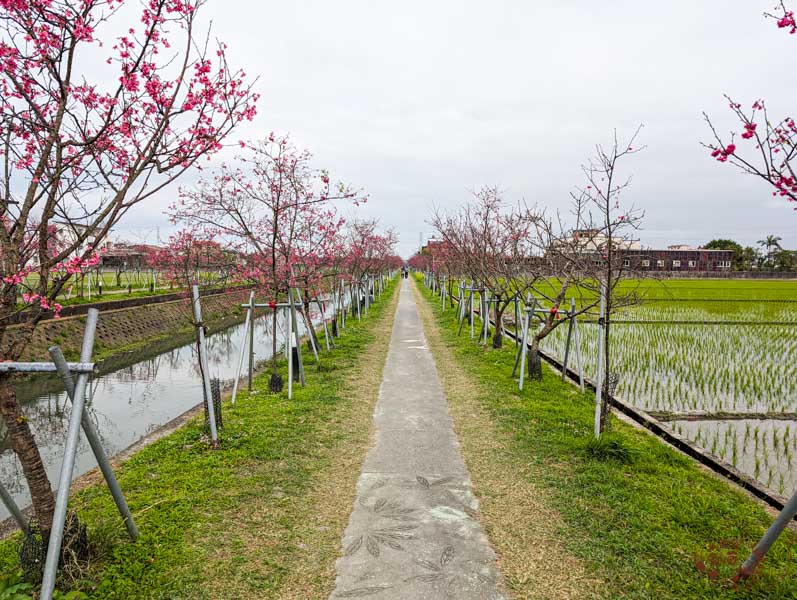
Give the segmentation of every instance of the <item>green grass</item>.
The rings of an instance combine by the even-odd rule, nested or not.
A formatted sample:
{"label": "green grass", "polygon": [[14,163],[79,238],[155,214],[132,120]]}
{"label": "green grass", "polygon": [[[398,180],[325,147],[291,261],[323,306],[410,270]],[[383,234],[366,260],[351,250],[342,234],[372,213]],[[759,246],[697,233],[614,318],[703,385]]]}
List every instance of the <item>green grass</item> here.
{"label": "green grass", "polygon": [[[696,302],[703,300],[714,302],[748,303],[760,300],[779,302],[797,302],[797,280],[687,279],[628,279],[620,282],[617,288],[618,293],[635,292],[641,300],[657,304],[661,301]],[[578,289],[574,287],[568,291],[567,305],[571,296],[578,301],[594,299],[598,296],[594,290]],[[552,294],[558,291],[559,281],[555,278],[549,278],[536,284],[539,290],[547,294]],[[457,286],[457,279],[451,281]]]}
{"label": "green grass", "polygon": [[730,279],[676,279],[656,280],[645,279],[625,284],[626,287],[635,287],[646,299],[705,299],[728,300],[786,300],[797,301],[797,281],[791,280],[752,280]]}
{"label": "green grass", "polygon": [[[266,565],[248,584],[259,591],[255,597],[273,597],[278,591],[298,551],[294,533],[298,518],[305,518],[293,507],[300,498],[312,490],[316,455],[348,432],[337,428],[332,432],[324,428],[341,404],[340,390],[348,374],[374,339],[373,326],[387,306],[396,284],[395,279],[362,322],[349,318],[335,349],[322,355],[320,368],[307,358],[307,386],[294,386],[294,399],[288,400],[286,391],[275,396],[267,391],[268,372],[257,377],[252,395],[241,396],[234,407],[225,402],[221,450],[211,450],[201,418],[194,418],[185,426],[134,455],[116,471],[142,536],[134,543],[129,542],[105,486],[97,483],[75,494],[71,503],[89,528],[94,551],[93,563],[73,586],[98,599],[168,598],[210,599],[206,578],[216,576],[207,558],[222,549],[227,555],[226,562],[244,569],[250,559]],[[256,557],[243,547],[218,548],[224,542],[216,534],[253,526],[244,519],[237,523],[237,515],[263,499],[270,505],[282,505],[279,519],[260,524],[275,542],[258,548]],[[0,543],[0,572],[16,571],[18,537]]]}
{"label": "green grass", "polygon": [[596,575],[605,580],[609,595],[618,598],[797,598],[797,534],[787,531],[771,550],[754,579],[738,586],[729,580],[772,520],[765,510],[737,488],[701,470],[697,465],[649,434],[613,419],[611,441],[600,448],[592,441],[593,397],[566,383],[546,367],[542,383],[528,382],[521,393],[511,376],[515,345],[507,342],[503,350],[486,350],[464,335],[457,338],[456,311],[449,309],[441,314],[438,301],[425,289],[424,296],[434,304],[445,343],[451,347],[458,361],[486,390],[479,400],[489,410],[497,426],[511,433],[513,442],[505,448],[519,464],[530,465],[535,482],[549,490],[566,525],[560,533],[570,551],[583,560]]}

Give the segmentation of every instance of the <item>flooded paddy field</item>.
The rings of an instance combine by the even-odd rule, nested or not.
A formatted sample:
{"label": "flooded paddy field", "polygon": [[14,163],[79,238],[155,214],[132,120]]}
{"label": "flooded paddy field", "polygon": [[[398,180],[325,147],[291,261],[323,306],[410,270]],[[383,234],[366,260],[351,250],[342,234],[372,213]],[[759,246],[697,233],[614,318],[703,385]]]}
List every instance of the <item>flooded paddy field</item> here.
{"label": "flooded paddy field", "polygon": [[[642,302],[618,312],[611,327],[611,350],[616,386],[613,392],[625,401],[651,413],[667,413],[666,425],[781,495],[790,495],[797,487],[797,463],[792,457],[797,447],[797,281],[756,281],[676,280],[660,282],[644,282],[639,287]],[[597,369],[598,326],[588,318],[579,325],[582,353],[586,375],[594,379]],[[561,326],[543,342],[542,349],[561,358],[564,354],[567,329]]]}

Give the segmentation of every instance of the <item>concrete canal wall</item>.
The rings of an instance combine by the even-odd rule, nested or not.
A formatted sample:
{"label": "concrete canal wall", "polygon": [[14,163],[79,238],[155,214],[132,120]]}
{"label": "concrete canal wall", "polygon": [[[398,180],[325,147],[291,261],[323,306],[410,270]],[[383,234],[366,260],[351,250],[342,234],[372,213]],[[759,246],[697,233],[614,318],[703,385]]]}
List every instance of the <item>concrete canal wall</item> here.
{"label": "concrete canal wall", "polygon": [[[188,297],[165,302],[156,296],[148,304],[139,302],[134,306],[108,310],[103,310],[103,303],[95,304],[101,310],[95,346],[95,358],[105,358],[118,351],[126,350],[191,330],[191,303]],[[28,347],[22,360],[49,360],[47,348],[53,345],[60,345],[68,359],[78,356],[85,323],[85,315],[41,321],[35,330],[32,343]],[[244,288],[223,293],[209,295],[202,298],[202,309],[205,322],[210,326],[223,321],[233,322],[244,314],[239,305],[247,301],[249,291]]]}

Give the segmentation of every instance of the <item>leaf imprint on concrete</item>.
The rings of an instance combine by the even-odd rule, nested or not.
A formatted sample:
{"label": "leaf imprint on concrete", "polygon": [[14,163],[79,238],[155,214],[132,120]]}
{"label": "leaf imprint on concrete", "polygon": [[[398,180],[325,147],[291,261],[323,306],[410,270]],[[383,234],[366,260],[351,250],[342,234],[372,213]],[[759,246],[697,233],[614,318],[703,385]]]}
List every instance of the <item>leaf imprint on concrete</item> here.
{"label": "leaf imprint on concrete", "polygon": [[357,588],[337,593],[336,596],[342,598],[364,597],[376,594],[391,588],[391,585],[382,585],[378,586],[372,586]]}

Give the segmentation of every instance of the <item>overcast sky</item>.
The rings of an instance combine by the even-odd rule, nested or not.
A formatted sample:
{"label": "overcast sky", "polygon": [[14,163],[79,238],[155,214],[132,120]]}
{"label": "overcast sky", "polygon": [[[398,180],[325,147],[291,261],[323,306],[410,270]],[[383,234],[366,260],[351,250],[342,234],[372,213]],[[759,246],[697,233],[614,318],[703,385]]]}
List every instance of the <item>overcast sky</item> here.
{"label": "overcast sky", "polygon": [[[634,177],[625,199],[646,210],[642,243],[653,246],[680,243],[701,244],[714,237],[731,237],[750,245],[768,233],[782,236],[786,247],[797,247],[797,213],[763,184],[711,159],[699,143],[709,139],[700,111],[707,110],[723,131],[734,125],[722,95],[725,91],[747,106],[762,96],[775,116],[791,114],[797,97],[797,36],[788,35],[762,16],[775,0],[670,0],[666,2],[563,0],[553,2],[438,0],[392,2],[340,0],[275,2],[260,0],[210,0],[204,9],[217,36],[229,43],[231,60],[259,78],[259,117],[237,135],[251,139],[271,132],[290,133],[296,143],[313,151],[318,166],[331,169],[332,175],[368,191],[372,200],[359,214],[379,218],[383,226],[395,228],[400,237],[399,253],[408,256],[417,249],[419,236],[433,233],[427,222],[432,206],[455,207],[467,201],[470,190],[485,184],[499,185],[508,197],[563,208],[574,185],[581,182],[580,165],[593,154],[596,142],[609,143],[614,128],[628,136],[643,122],[641,140],[648,148],[623,164],[623,173]],[[160,213],[168,198],[164,197],[131,213],[126,233],[155,240],[151,231],[160,224],[162,237],[169,227]]]}

